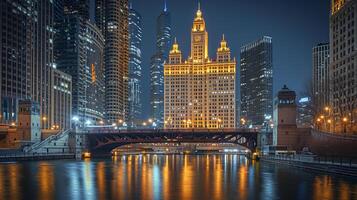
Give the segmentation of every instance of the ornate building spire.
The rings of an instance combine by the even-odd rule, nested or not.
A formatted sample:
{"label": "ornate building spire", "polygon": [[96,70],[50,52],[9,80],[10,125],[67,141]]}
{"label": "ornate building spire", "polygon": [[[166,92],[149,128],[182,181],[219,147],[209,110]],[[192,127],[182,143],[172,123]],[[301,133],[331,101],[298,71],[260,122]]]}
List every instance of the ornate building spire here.
{"label": "ornate building spire", "polygon": [[172,46],[172,51],[171,49],[170,54],[177,53],[181,53],[181,50],[180,52],[179,47],[175,36],[174,40],[174,44]]}
{"label": "ornate building spire", "polygon": [[230,51],[230,50],[227,45],[227,42],[226,42],[224,34],[222,35],[222,39],[220,43],[220,46],[217,51]]}

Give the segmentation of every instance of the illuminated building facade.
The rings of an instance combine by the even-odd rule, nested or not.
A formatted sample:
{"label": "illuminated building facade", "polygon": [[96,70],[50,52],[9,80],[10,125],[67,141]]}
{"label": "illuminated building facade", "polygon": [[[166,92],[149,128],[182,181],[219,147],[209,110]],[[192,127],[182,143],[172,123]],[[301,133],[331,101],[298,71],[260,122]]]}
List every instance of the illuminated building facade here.
{"label": "illuminated building facade", "polygon": [[89,16],[85,9],[89,6],[79,5],[87,1],[81,0],[75,2],[69,1],[64,1],[62,19],[58,16],[56,28],[59,32],[55,38],[55,62],[58,69],[72,76],[72,116],[78,118],[80,124],[89,123],[93,124],[103,120],[104,116],[104,64],[103,60],[104,48],[104,39],[100,30],[95,24],[89,21]]}
{"label": "illuminated building facade", "polygon": [[356,31],[357,31],[357,0],[332,0],[332,12],[330,18],[330,63],[329,67],[330,75],[330,102],[332,109],[333,120],[331,119],[335,130],[333,130],[338,132],[343,130],[343,126],[347,126],[347,132],[357,131],[356,122],[357,118],[357,43]]}
{"label": "illuminated building facade", "polygon": [[313,84],[312,88],[313,90],[313,98],[314,104],[318,107],[316,108],[315,108],[318,112],[322,110],[325,106],[329,106],[329,98],[330,98],[329,94],[330,90],[329,85],[330,80],[329,75],[329,45],[328,43],[326,44],[319,44],[312,49],[313,53],[312,52],[313,74],[312,78]]}
{"label": "illuminated building facade", "polygon": [[[71,76],[57,69],[52,69],[51,86],[53,89],[53,101],[52,105],[53,113],[53,127],[57,127],[62,130],[67,130],[71,128],[72,104],[72,80]],[[41,121],[46,121],[46,118],[42,118]]]}
{"label": "illuminated building facade", "polygon": [[116,123],[120,120],[126,120],[128,112],[128,73],[129,51],[129,37],[128,24],[129,11],[128,0],[95,0],[95,19],[97,25],[102,32],[105,42],[104,54],[105,84],[105,113],[106,123]]}
{"label": "illuminated building facade", "polygon": [[199,8],[194,19],[191,34],[191,53],[188,59],[184,61],[180,50],[176,41],[173,45],[167,62],[164,66],[164,120],[165,128],[170,129],[178,129],[203,128],[207,129],[230,128],[235,128],[235,75],[236,61],[230,57],[230,51],[225,40],[224,35],[216,54],[216,59],[210,59],[208,53],[208,34],[206,31],[205,21]]}
{"label": "illuminated building facade", "polygon": [[272,43],[272,38],[264,35],[263,37],[251,43],[245,45],[241,47],[240,56],[241,54],[240,75],[241,103],[241,116],[245,121],[247,125],[259,126],[266,125],[271,121],[273,113],[273,76]]}
{"label": "illuminated building facade", "polygon": [[150,76],[150,80],[151,86],[150,90],[151,94],[150,100],[151,108],[151,116],[158,128],[163,127],[164,121],[164,64],[167,59],[170,50],[171,40],[171,15],[166,6],[166,1],[164,8],[162,12],[157,19],[156,36],[156,53],[151,57]]}
{"label": "illuminated building facade", "polygon": [[129,105],[128,124],[129,126],[133,126],[135,121],[141,117],[142,104],[141,100],[142,88],[142,55],[142,22],[141,15],[134,9],[130,8],[129,13],[129,45],[130,43],[129,50],[129,79],[128,84],[129,90],[128,88],[129,96],[128,100]]}
{"label": "illuminated building facade", "polygon": [[26,99],[39,103],[40,109],[40,115],[50,119],[41,123],[41,128],[50,128],[52,121],[51,99],[52,89],[50,86],[51,70],[54,66],[53,59],[53,41],[54,37],[53,20],[53,10],[54,6],[53,1],[39,0],[29,0],[23,1],[17,0],[13,1],[9,0],[3,0],[0,4],[0,10],[1,20],[0,24],[1,30],[0,36],[1,46],[0,50],[1,74],[0,80],[1,94],[1,111],[0,118],[3,123],[12,123],[18,120],[17,114],[19,111],[19,101]]}

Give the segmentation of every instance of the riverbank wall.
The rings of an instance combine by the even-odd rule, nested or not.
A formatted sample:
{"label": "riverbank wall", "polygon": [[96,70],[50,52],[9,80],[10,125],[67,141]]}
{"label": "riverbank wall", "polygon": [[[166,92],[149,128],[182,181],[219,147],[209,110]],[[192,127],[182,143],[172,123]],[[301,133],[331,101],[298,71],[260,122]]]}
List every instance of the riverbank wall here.
{"label": "riverbank wall", "polygon": [[275,164],[282,164],[290,166],[307,170],[318,171],[327,173],[343,175],[348,176],[352,176],[357,178],[357,164],[355,160],[339,158],[335,158],[317,159],[316,160],[312,158],[298,159],[290,157],[265,156],[263,156],[259,158],[261,162],[267,162]]}

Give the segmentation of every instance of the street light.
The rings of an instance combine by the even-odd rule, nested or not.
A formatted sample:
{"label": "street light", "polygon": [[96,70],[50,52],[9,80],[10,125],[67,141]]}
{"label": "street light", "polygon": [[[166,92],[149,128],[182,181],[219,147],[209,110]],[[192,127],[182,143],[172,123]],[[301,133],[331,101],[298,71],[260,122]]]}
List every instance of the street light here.
{"label": "street light", "polygon": [[346,118],[348,117],[344,117],[343,119],[344,129],[344,133],[346,133],[346,128],[348,119]]}

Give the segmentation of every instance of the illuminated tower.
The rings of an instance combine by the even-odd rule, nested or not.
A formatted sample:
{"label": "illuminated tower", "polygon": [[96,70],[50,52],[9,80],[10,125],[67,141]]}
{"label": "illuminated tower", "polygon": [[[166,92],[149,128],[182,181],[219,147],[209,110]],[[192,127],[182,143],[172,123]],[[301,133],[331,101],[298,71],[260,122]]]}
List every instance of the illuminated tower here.
{"label": "illuminated tower", "polygon": [[164,120],[165,128],[170,129],[184,129],[189,128],[201,129],[235,128],[235,73],[236,61],[230,57],[230,50],[223,35],[219,48],[217,50],[215,60],[209,58],[208,53],[208,35],[202,12],[199,6],[196,14],[191,31],[191,53],[189,58],[184,61],[176,39],[170,52],[168,61],[164,66]]}
{"label": "illuminated tower", "polygon": [[241,117],[245,120],[247,125],[257,125],[255,126],[267,125],[272,118],[273,112],[273,68],[272,45],[272,38],[264,35],[263,37],[251,43],[245,45],[241,47],[240,54],[241,56],[240,71],[241,107]]}
{"label": "illuminated tower", "polygon": [[140,118],[142,107],[141,99],[142,89],[141,81],[142,77],[142,19],[140,14],[135,10],[130,7],[129,14],[129,39],[130,43],[129,58],[129,82],[128,80],[129,88],[129,111],[128,118],[129,126],[134,126],[134,121]]}
{"label": "illuminated tower", "polygon": [[96,24],[102,32],[105,42],[104,54],[105,72],[105,113],[106,123],[117,123],[117,122],[127,118],[128,110],[128,79],[129,45],[129,32],[128,28],[129,24],[128,22],[129,12],[128,0],[96,0],[95,3]]}
{"label": "illuminated tower", "polygon": [[330,104],[332,108],[332,112],[333,118],[331,119],[335,132],[344,131],[344,127],[347,127],[347,132],[357,131],[357,82],[357,38],[356,34],[357,26],[357,0],[332,0],[332,12],[330,18],[330,62],[329,66],[330,86]]}
{"label": "illuminated tower", "polygon": [[165,0],[164,8],[162,12],[157,19],[156,52],[151,58],[150,74],[151,80],[151,84],[150,88],[151,96],[150,100],[151,108],[151,116],[154,120],[158,127],[162,127],[164,120],[164,63],[167,59],[170,48],[171,42],[171,15],[167,8]]}

